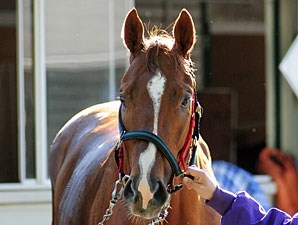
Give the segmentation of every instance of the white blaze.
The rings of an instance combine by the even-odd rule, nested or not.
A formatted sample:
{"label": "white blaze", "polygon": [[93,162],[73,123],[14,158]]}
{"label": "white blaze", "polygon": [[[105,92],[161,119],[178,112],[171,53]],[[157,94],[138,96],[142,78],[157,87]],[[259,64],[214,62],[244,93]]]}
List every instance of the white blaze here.
{"label": "white blaze", "polygon": [[[156,147],[153,143],[149,143],[148,148],[141,154],[139,159],[140,173],[140,182],[138,187],[138,191],[142,194],[143,199],[142,204],[143,202],[143,208],[146,209],[149,201],[153,198],[153,193],[151,192],[148,180],[150,176],[152,165],[154,164],[156,155]],[[165,84],[166,80],[159,71],[156,75],[154,75],[147,85],[147,89],[150,97],[151,97],[153,103],[154,111],[153,129],[153,133],[157,135],[158,121],[158,117],[160,109],[161,99],[164,92]]]}
{"label": "white blaze", "polygon": [[165,81],[164,75],[163,77],[159,71],[155,76],[153,76],[151,80],[148,82],[147,87],[150,97],[152,98],[154,110],[154,120],[153,133],[157,134],[158,118],[159,113],[160,109],[161,98],[163,94],[164,91]]}

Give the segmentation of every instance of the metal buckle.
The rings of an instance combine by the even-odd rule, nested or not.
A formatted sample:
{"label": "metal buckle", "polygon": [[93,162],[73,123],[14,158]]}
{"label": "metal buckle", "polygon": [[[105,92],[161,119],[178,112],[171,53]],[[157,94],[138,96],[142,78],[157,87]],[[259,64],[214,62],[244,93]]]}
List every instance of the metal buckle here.
{"label": "metal buckle", "polygon": [[182,180],[184,176],[184,172],[180,174],[181,175],[175,176],[173,177],[172,182],[173,183],[168,184],[167,190],[169,194],[170,193],[171,194],[181,189],[183,186]]}

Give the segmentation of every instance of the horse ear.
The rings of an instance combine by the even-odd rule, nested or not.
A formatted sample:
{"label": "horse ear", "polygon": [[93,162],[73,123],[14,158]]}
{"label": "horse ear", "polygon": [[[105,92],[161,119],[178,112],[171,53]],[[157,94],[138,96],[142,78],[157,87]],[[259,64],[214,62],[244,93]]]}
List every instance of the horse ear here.
{"label": "horse ear", "polygon": [[174,48],[180,51],[184,58],[189,58],[191,52],[196,40],[196,33],[194,24],[192,18],[190,14],[186,9],[182,9],[178,17],[175,22],[173,29],[173,33],[175,40]]}
{"label": "horse ear", "polygon": [[133,8],[128,14],[123,25],[122,32],[122,37],[125,44],[132,54],[135,53],[143,48],[144,40],[143,35],[144,37],[144,28],[141,20],[135,8]]}

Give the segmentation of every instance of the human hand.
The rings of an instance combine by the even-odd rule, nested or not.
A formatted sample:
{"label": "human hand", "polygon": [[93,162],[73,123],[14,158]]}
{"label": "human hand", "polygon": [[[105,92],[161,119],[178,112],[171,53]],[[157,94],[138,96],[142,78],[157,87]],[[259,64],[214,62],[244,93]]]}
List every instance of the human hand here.
{"label": "human hand", "polygon": [[263,148],[259,155],[258,170],[259,172],[264,173],[270,175],[275,182],[277,182],[284,179],[283,174],[284,169],[285,167],[284,162],[285,162],[284,158],[284,154],[276,149],[269,147]]}
{"label": "human hand", "polygon": [[217,186],[217,184],[209,175],[206,170],[200,169],[195,166],[191,166],[186,170],[186,174],[194,177],[194,179],[192,179],[188,177],[187,176],[183,178],[183,183],[188,189],[192,189],[196,191],[198,195],[207,200],[210,200],[213,196]]}

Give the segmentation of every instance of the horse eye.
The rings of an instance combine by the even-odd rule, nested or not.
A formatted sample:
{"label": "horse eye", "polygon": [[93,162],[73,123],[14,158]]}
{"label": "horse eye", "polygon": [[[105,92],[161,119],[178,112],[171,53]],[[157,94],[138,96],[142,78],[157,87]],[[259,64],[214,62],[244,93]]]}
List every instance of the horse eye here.
{"label": "horse eye", "polygon": [[126,106],[125,97],[122,95],[119,96],[119,98],[121,103],[125,108]]}
{"label": "horse eye", "polygon": [[181,107],[183,108],[187,108],[189,105],[191,98],[190,96],[186,96],[181,103]]}

